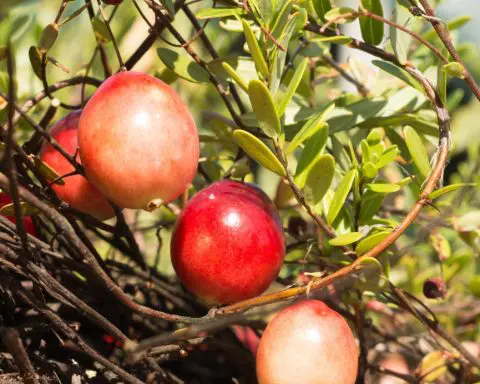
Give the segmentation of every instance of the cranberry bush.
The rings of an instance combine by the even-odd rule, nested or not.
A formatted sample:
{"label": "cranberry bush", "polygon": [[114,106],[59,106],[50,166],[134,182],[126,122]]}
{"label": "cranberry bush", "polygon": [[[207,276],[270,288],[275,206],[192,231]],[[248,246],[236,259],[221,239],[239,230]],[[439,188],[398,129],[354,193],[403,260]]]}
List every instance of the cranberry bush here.
{"label": "cranberry bush", "polygon": [[[471,383],[480,382],[480,283],[478,254],[480,250],[479,149],[477,121],[480,100],[478,48],[459,40],[458,31],[470,17],[443,20],[435,13],[440,0],[396,0],[392,14],[384,0],[359,0],[356,8],[345,7],[337,0],[57,0],[6,1],[0,3],[0,328],[1,342],[0,379],[31,383],[61,382],[192,383],[291,383],[296,382],[349,383]],[[359,36],[350,36],[350,25],[359,26]],[[369,54],[368,62],[355,53]]]}

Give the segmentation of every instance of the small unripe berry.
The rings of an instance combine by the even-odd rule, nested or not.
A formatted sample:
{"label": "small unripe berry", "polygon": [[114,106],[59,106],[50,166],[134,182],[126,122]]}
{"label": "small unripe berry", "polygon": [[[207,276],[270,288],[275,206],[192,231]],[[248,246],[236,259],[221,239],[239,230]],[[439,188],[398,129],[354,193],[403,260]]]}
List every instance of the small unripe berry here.
{"label": "small unripe berry", "polygon": [[294,383],[323,384],[354,384],[357,376],[358,360],[358,352],[356,342],[346,320],[321,301],[313,300],[304,300],[286,308],[276,315],[268,325],[261,339],[257,355],[257,377],[259,384],[290,384]]}

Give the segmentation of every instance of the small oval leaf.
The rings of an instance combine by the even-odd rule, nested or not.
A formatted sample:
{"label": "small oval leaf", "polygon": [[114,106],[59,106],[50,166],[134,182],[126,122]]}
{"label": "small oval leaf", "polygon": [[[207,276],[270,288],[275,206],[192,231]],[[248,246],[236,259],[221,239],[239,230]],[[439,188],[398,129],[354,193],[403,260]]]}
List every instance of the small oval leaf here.
{"label": "small oval leaf", "polygon": [[189,55],[181,54],[175,51],[165,48],[158,48],[157,53],[160,59],[166,67],[180,77],[188,81],[195,83],[209,83],[209,75],[207,71],[194,61]]}
{"label": "small oval leaf", "polygon": [[285,169],[277,158],[263,142],[249,132],[238,129],[233,132],[233,137],[236,143],[251,157],[266,168],[283,177],[286,175]]}
{"label": "small oval leaf", "polygon": [[368,184],[365,186],[367,190],[369,190],[373,192],[385,194],[393,193],[398,191],[402,188],[397,184],[379,183],[376,183],[372,184]]}
{"label": "small oval leaf", "polygon": [[343,246],[351,244],[358,241],[359,240],[365,236],[360,232],[352,232],[340,235],[333,239],[329,240],[329,244],[333,246]]}
{"label": "small oval leaf", "polygon": [[405,141],[413,161],[421,177],[422,182],[427,178],[430,171],[430,164],[426,147],[423,143],[421,138],[417,132],[411,127],[407,125],[404,130]]}
{"label": "small oval leaf", "polygon": [[429,199],[435,199],[447,193],[452,192],[461,188],[466,187],[473,186],[477,186],[477,184],[475,183],[456,183],[458,184],[453,184],[440,188],[433,192],[429,195]]}
{"label": "small oval leaf", "polygon": [[362,166],[362,171],[364,175],[368,178],[372,179],[377,176],[378,172],[378,170],[374,163],[369,161]]}
{"label": "small oval leaf", "polygon": [[[360,17],[360,24],[362,36],[365,41],[366,42],[373,45],[377,45],[381,43],[383,39],[384,33],[384,25],[381,21],[373,19],[369,17]],[[374,14],[378,16],[383,17],[383,9],[382,4],[380,0],[361,0],[362,5],[365,9]]]}
{"label": "small oval leaf", "polygon": [[330,154],[326,154],[320,156],[311,166],[308,172],[305,184],[305,195],[309,203],[316,205],[321,201],[331,185],[333,179],[335,168],[335,160]]}
{"label": "small oval leaf", "polygon": [[321,21],[324,22],[326,21],[325,15],[332,9],[332,6],[330,0],[313,0],[313,5],[316,12]]}
{"label": "small oval leaf", "polygon": [[356,170],[352,169],[346,173],[340,184],[338,186],[328,211],[327,220],[328,224],[332,224],[335,219],[343,206],[353,184],[354,178],[355,180]]}
{"label": "small oval leaf", "polygon": [[58,36],[59,31],[58,26],[57,24],[53,23],[48,25],[47,26],[43,31],[39,42],[39,43],[38,47],[41,53],[45,53],[47,52],[51,49],[55,42]]}
{"label": "small oval leaf", "polygon": [[234,68],[230,66],[231,65],[226,62],[222,62],[222,66],[231,78],[233,80],[246,92],[248,93],[248,86],[245,82],[235,70]]}
{"label": "small oval leaf", "polygon": [[37,47],[33,46],[32,45],[29,49],[29,58],[34,72],[39,79],[41,79],[42,75],[42,69],[41,71],[42,62],[41,55]]}
{"label": "small oval leaf", "polygon": [[264,79],[268,77],[268,67],[267,65],[261,49],[253,31],[247,22],[242,18],[242,22],[244,33],[248,47],[256,66],[257,71],[261,74]]}
{"label": "small oval leaf", "polygon": [[350,44],[353,40],[351,37],[342,35],[338,35],[340,36],[336,36],[320,37],[315,39],[316,42],[320,42],[336,44],[341,44],[345,45]]}
{"label": "small oval leaf", "polygon": [[332,21],[338,24],[349,23],[354,21],[357,17],[358,16],[354,16],[358,13],[353,9],[348,7],[338,7],[332,9],[325,14],[325,19],[329,21]]}
{"label": "small oval leaf", "polygon": [[463,79],[464,77],[465,69],[462,64],[461,64],[457,62],[452,62],[442,66],[442,70],[449,75],[453,77],[457,77]]}
{"label": "small oval leaf", "polygon": [[35,156],[28,156],[34,161],[34,165],[36,169],[46,180],[51,181],[56,180],[55,184],[62,185],[66,184],[64,183],[66,182],[62,179],[57,179],[62,175],[60,175],[51,167],[46,163],[39,158]]}
{"label": "small oval leaf", "polygon": [[390,233],[391,232],[385,231],[381,232],[379,232],[372,235],[366,238],[359,242],[355,249],[356,252],[358,256],[365,254],[368,251],[373,248],[384,240]]}
{"label": "small oval leaf", "polygon": [[307,140],[315,134],[321,129],[323,129],[326,125],[325,121],[336,106],[332,104],[326,108],[309,119],[294,137],[286,150],[286,154],[290,154],[302,143]]}
{"label": "small oval leaf", "polygon": [[295,175],[295,182],[299,188],[303,188],[305,184],[306,178],[308,174],[308,170],[314,162],[322,153],[325,147],[328,137],[328,125],[324,125],[312,138],[308,140],[298,162]]}
{"label": "small oval leaf", "polygon": [[277,110],[280,117],[284,114],[287,106],[291,100],[297,89],[301,81],[308,64],[308,60],[304,59],[300,64],[295,71],[294,75],[291,80],[285,93],[282,98]]}
{"label": "small oval leaf", "polygon": [[109,31],[103,20],[100,17],[96,16],[91,19],[91,23],[96,37],[99,42],[108,42],[112,39],[111,38]]}
{"label": "small oval leaf", "polygon": [[260,127],[265,134],[270,137],[277,137],[281,131],[281,125],[273,99],[268,89],[263,82],[256,80],[251,80],[248,86],[248,92],[251,103]]}
{"label": "small oval leaf", "polygon": [[[22,214],[22,216],[31,216],[36,214],[40,212],[37,208],[30,204],[25,202],[20,202],[20,206]],[[15,216],[14,203],[9,203],[11,204],[7,204],[0,208],[0,215],[9,216]]]}

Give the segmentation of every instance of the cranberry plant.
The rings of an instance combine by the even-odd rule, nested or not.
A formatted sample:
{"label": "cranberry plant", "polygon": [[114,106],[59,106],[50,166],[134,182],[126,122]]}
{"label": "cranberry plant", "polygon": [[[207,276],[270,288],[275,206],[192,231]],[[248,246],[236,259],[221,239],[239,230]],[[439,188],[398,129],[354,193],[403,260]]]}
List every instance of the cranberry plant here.
{"label": "cranberry plant", "polygon": [[[471,383],[480,382],[480,333],[478,328],[480,289],[478,254],[480,250],[479,143],[476,132],[480,98],[478,48],[458,40],[458,30],[471,19],[467,16],[445,21],[435,13],[440,0],[396,0],[392,14],[381,0],[359,0],[356,8],[345,7],[337,0],[87,0],[27,1],[3,0],[0,6],[0,295],[1,375],[30,383],[63,382],[194,383],[255,382],[255,357],[259,340],[272,314],[299,298],[321,299],[348,321],[358,343],[357,383],[374,383],[394,377],[409,383]],[[157,201],[152,213],[111,204],[115,217],[104,222],[62,199],[59,187],[73,177],[88,176],[79,159],[80,148],[70,153],[54,138],[51,129],[64,116],[83,109],[103,82],[123,71],[145,72],[175,89],[192,114],[199,132],[200,153],[196,175],[188,189],[173,201]],[[185,289],[172,268],[169,243],[177,221],[188,201],[214,182],[229,180],[256,184],[269,196],[280,216],[286,252],[281,271],[266,293],[224,305],[212,306]],[[117,138],[122,148],[119,164],[139,165],[146,171],[119,181],[118,187],[145,193],[149,169],[157,180],[162,169],[147,162],[157,142],[180,158],[193,156],[157,132],[139,148],[133,133]],[[131,96],[112,93],[111,98],[87,118],[89,128],[98,121],[107,132],[114,116],[134,115],[144,107],[154,114],[148,91],[138,83],[139,92]],[[238,264],[258,273],[247,245],[256,230],[253,224],[236,251],[246,253]],[[40,155],[46,143],[59,161],[68,162],[68,173],[58,171]],[[115,152],[114,141],[89,142],[89,157],[95,158],[95,148]],[[98,168],[96,174],[106,191],[111,170]],[[231,257],[227,265],[233,282],[238,281]],[[358,25],[360,37],[347,33],[348,25]],[[171,182],[186,176],[165,170]],[[261,377],[282,377],[281,372],[268,372]],[[164,122],[174,129],[181,119]],[[341,63],[339,51],[352,57]],[[359,59],[357,52],[368,54],[369,60]],[[245,296],[227,293],[228,298]]]}

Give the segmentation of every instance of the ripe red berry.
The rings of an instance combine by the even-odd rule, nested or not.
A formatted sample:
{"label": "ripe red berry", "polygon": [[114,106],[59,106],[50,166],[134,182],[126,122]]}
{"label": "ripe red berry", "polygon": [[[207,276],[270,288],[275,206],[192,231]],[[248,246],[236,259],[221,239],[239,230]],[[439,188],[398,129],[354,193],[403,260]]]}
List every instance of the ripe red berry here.
{"label": "ripe red berry", "polygon": [[[68,203],[74,208],[103,220],[113,217],[114,213],[110,204],[100,192],[82,175],[75,175],[64,178],[65,185],[53,184],[52,187],[58,197]],[[65,151],[71,155],[76,153],[78,145],[78,127],[81,111],[75,111],[58,121],[52,129],[50,133],[53,138],[60,144]],[[40,158],[51,167],[60,175],[65,175],[74,171],[73,165],[69,163],[65,157],[48,143],[45,143],[40,154]],[[77,161],[81,161],[77,155]]]}
{"label": "ripe red berry", "polygon": [[[37,234],[36,229],[31,217],[30,216],[26,216],[23,218],[23,222],[25,227],[26,232],[34,236]],[[12,203],[12,199],[11,198],[8,194],[1,192],[0,193],[0,208],[1,208],[6,205]],[[16,221],[15,217],[11,216],[4,216],[14,224],[16,223]]]}
{"label": "ripe red berry", "polygon": [[264,292],[275,279],[282,265],[285,250],[283,229],[279,215],[269,198],[258,188],[248,184],[224,180],[215,183],[204,189],[191,199],[177,220],[171,243],[171,253],[173,265],[179,278],[188,289],[208,303],[224,304],[254,297]]}
{"label": "ripe red berry", "polygon": [[139,72],[122,72],[114,75],[106,80],[88,102],[81,115],[79,126],[79,136],[80,154],[88,179],[108,198],[121,207],[152,210],[162,203],[171,201],[184,192],[188,187],[195,175],[199,156],[199,139],[195,123],[186,105],[172,88],[157,78]]}
{"label": "ripe red berry", "polygon": [[297,383],[320,384],[354,384],[357,375],[358,361],[358,352],[356,342],[350,329],[345,319],[321,301],[313,300],[304,300],[286,308],[276,315],[268,325],[261,339],[256,361],[257,367],[257,376],[259,384],[288,384]]}

